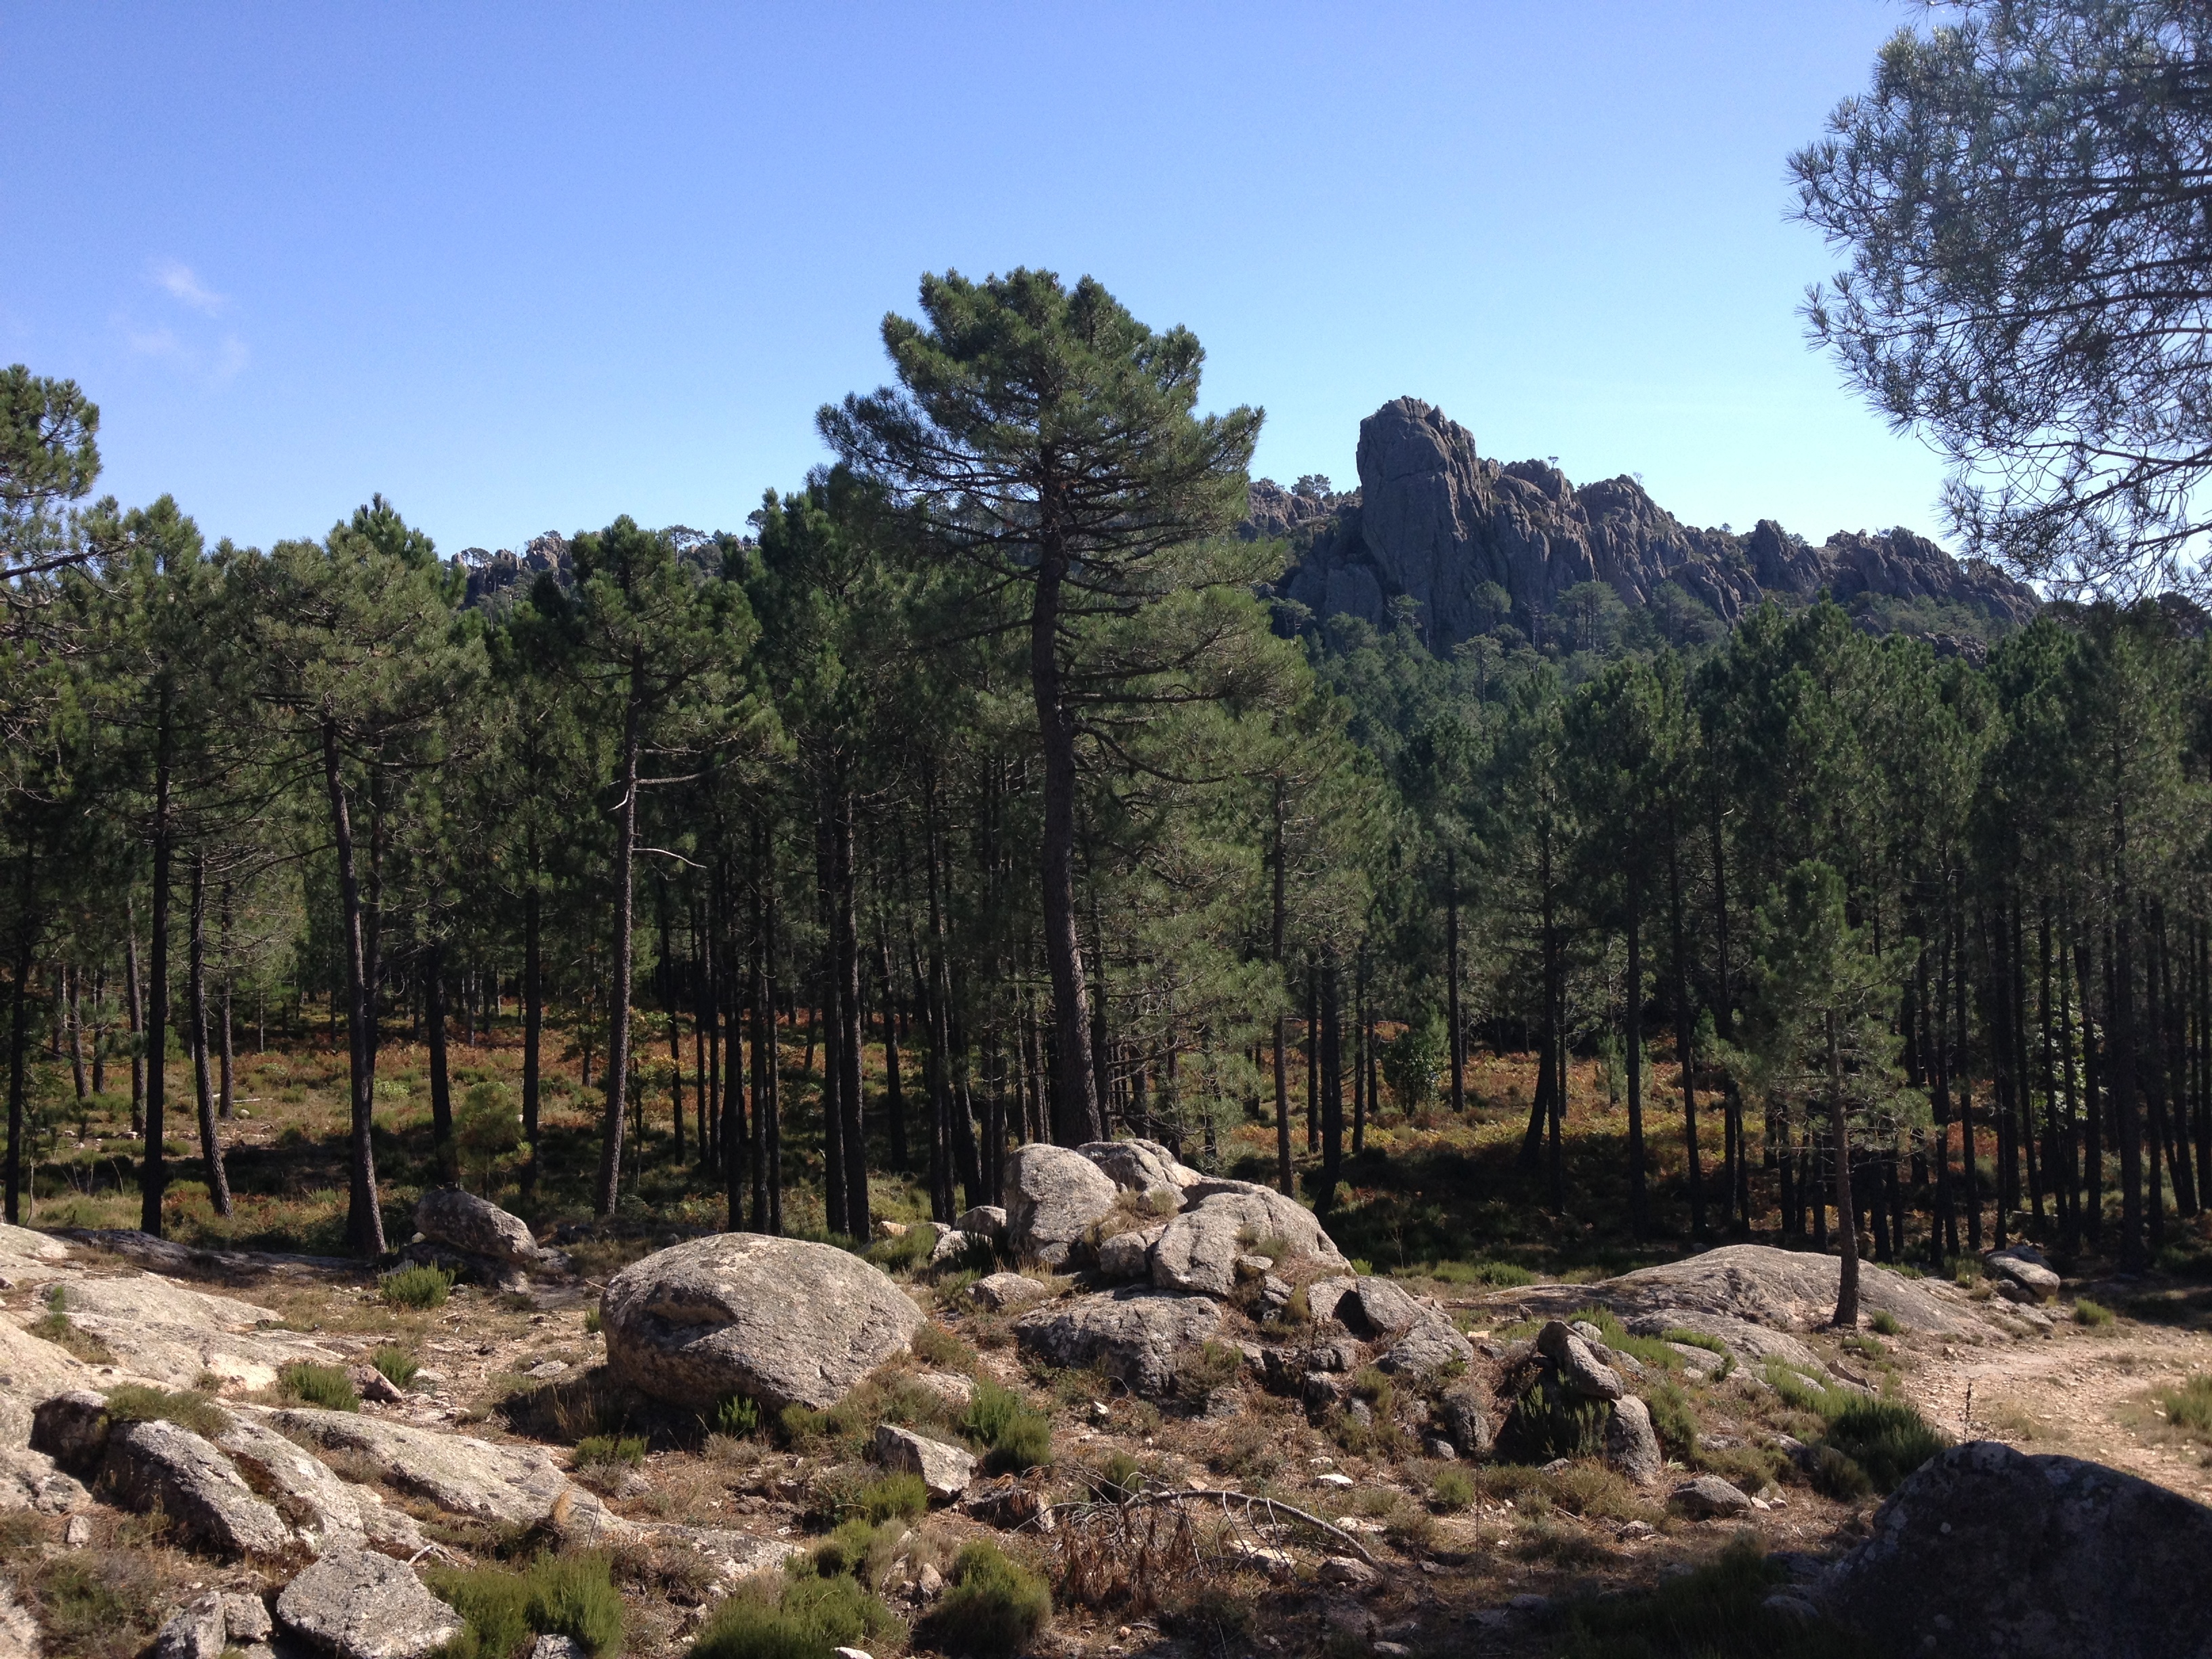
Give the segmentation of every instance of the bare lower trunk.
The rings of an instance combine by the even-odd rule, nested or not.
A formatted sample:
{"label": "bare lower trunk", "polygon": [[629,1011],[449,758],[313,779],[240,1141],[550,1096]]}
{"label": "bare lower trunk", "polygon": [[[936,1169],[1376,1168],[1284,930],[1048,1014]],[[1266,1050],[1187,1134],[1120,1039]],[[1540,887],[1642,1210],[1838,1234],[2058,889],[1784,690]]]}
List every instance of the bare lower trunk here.
{"label": "bare lower trunk", "polygon": [[848,1230],[855,1237],[867,1239],[872,1227],[862,1090],[862,1045],[864,1036],[860,1002],[860,980],[855,895],[854,805],[849,795],[839,795],[833,817],[831,852],[833,963],[841,1025],[838,1060],[842,1071],[838,1091],[846,1184],[845,1209]]}
{"label": "bare lower trunk", "polygon": [[144,1139],[141,1182],[141,1230],[154,1237],[161,1237],[166,1177],[165,1134],[166,1048],[167,1038],[169,977],[169,915],[172,878],[172,853],[169,814],[169,775],[166,737],[167,714],[165,698],[161,740],[157,751],[153,823],[150,947],[144,1047],[146,1057]]}
{"label": "bare lower trunk", "polygon": [[[375,1052],[374,1035],[374,986],[361,891],[356,868],[349,806],[343,781],[335,722],[326,722],[322,733],[325,783],[332,813],[348,971],[350,1104],[350,1184],[348,1235],[356,1249],[365,1256],[381,1256],[386,1248],[372,1139]],[[149,1152],[155,1139],[149,1102]]]}
{"label": "bare lower trunk", "polygon": [[131,1040],[131,1129],[134,1136],[144,1133],[146,1066],[143,1040],[145,1020],[136,927],[135,896],[127,896],[125,949],[126,1016]]}
{"label": "bare lower trunk", "polygon": [[644,669],[635,655],[631,665],[631,694],[625,722],[617,838],[617,902],[614,923],[615,968],[610,988],[608,1067],[601,1152],[596,1192],[596,1212],[601,1218],[613,1215],[619,1195],[630,1044],[630,997],[634,961],[635,845],[642,711],[639,689]]}
{"label": "bare lower trunk", "polygon": [[1851,1186],[1848,1126],[1841,1070],[1836,1017],[1832,1009],[1826,1012],[1826,1032],[1832,1151],[1835,1167],[1834,1189],[1841,1256],[1838,1297],[1832,1322],[1838,1328],[1855,1328],[1858,1321],[1859,1274],[1856,1213]]}
{"label": "bare lower trunk", "polygon": [[1456,1117],[1465,1111],[1465,1049],[1461,998],[1461,962],[1458,895],[1456,879],[1456,850],[1447,853],[1447,989],[1451,1109]]}
{"label": "bare lower trunk", "polygon": [[1048,547],[1036,581],[1030,632],[1030,666],[1043,757],[1042,825],[1040,848],[1044,945],[1054,994],[1054,1077],[1053,1134],[1059,1145],[1073,1146],[1104,1138],[1092,1071],[1080,1061],[1086,1050],[1089,1024],[1082,950],[1078,933],[1075,884],[1076,788],[1075,726],[1073,711],[1065,706],[1057,655],[1057,625],[1066,555]]}
{"label": "bare lower trunk", "polygon": [[1645,1157],[1642,1107],[1644,1043],[1642,1029],[1641,942],[1638,885],[1631,879],[1626,929],[1626,987],[1625,1000],[1626,1077],[1628,1118],[1632,1232],[1641,1237],[1648,1227]]}
{"label": "bare lower trunk", "polygon": [[442,1177],[452,1180],[456,1169],[447,1049],[447,1012],[445,996],[445,957],[442,942],[434,940],[425,947],[422,964],[434,1155]]}
{"label": "bare lower trunk", "polygon": [[9,1224],[19,1224],[21,1219],[22,1157],[27,1088],[27,988],[32,969],[34,934],[34,860],[27,844],[21,857],[16,946],[11,1000],[7,1141],[5,1155],[4,1217]]}
{"label": "bare lower trunk", "polygon": [[542,953],[539,896],[534,884],[525,893],[524,1035],[522,1098],[523,1135],[528,1149],[520,1183],[526,1196],[534,1190],[542,1159],[539,1145],[540,1059],[543,1024]]}
{"label": "bare lower trunk", "polygon": [[198,1126],[211,1202],[217,1216],[228,1217],[232,1206],[222,1147],[218,1133],[210,1077],[204,956],[205,854],[195,854],[191,885],[188,983],[191,1058],[193,1069]]}

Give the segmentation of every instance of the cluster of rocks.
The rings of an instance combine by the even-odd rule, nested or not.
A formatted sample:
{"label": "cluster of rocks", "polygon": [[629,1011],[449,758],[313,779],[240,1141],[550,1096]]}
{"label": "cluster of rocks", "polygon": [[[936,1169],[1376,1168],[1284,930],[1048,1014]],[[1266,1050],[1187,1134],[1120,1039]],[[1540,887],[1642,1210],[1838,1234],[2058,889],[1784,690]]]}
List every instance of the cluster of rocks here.
{"label": "cluster of rocks", "polygon": [[459,1188],[447,1187],[426,1191],[413,1213],[416,1235],[398,1253],[404,1264],[436,1267],[453,1274],[457,1279],[512,1293],[526,1293],[537,1278],[568,1276],[571,1264],[563,1252],[540,1246],[526,1222],[488,1200]]}

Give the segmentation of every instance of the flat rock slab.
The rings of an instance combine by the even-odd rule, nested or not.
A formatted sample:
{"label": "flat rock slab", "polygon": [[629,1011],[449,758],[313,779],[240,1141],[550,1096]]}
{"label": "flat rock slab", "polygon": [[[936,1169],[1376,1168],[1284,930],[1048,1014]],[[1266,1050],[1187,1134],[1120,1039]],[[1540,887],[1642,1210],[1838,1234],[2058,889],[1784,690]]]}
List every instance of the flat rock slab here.
{"label": "flat rock slab", "polygon": [[213,1325],[231,1331],[252,1331],[260,1325],[281,1323],[282,1316],[272,1308],[194,1289],[157,1273],[143,1273],[120,1276],[75,1278],[64,1291],[66,1309],[73,1317],[82,1313],[114,1319],[145,1321],[190,1326]]}
{"label": "flat rock slab", "polygon": [[586,1495],[575,1487],[550,1453],[533,1446],[509,1445],[345,1413],[300,1408],[269,1411],[262,1420],[322,1451],[357,1454],[373,1462],[387,1485],[426,1499],[449,1513],[499,1524],[526,1527],[544,1521],[564,1492],[575,1492],[572,1502],[582,1502]]}
{"label": "flat rock slab", "polygon": [[220,1449],[197,1434],[164,1420],[117,1425],[108,1434],[103,1474],[109,1490],[127,1507],[143,1512],[158,1508],[191,1539],[226,1554],[244,1557],[276,1557],[297,1548],[298,1540],[274,1508],[253,1492]]}
{"label": "flat rock slab", "polygon": [[1060,1366],[1096,1366],[1139,1394],[1158,1395],[1172,1387],[1177,1355],[1218,1333],[1223,1317],[1221,1304],[1211,1297],[1133,1286],[1076,1298],[1032,1311],[1016,1323],[1017,1341],[1023,1349]]}
{"label": "flat rock slab", "polygon": [[33,1410],[41,1401],[58,1394],[98,1386],[105,1381],[100,1370],[87,1364],[57,1345],[34,1336],[7,1319],[0,1318],[0,1438],[12,1444],[28,1442]]}
{"label": "flat rock slab", "polygon": [[1405,1329],[1376,1361],[1378,1368],[1389,1375],[1423,1380],[1455,1365],[1464,1366],[1473,1361],[1475,1351],[1467,1337],[1439,1315],[1424,1310],[1424,1316]]}
{"label": "flat rock slab", "polygon": [[1008,1200],[1005,1243],[1018,1259],[1031,1259],[1055,1267],[1088,1255],[1091,1231],[1115,1210],[1121,1188],[1098,1165],[1076,1151],[1047,1143],[1032,1143],[1016,1148],[1007,1161],[1006,1181]]}
{"label": "flat rock slab", "polygon": [[1171,1219],[1150,1251],[1152,1282],[1159,1288],[1227,1297],[1238,1282],[1237,1261],[1261,1240],[1278,1239],[1287,1244],[1291,1254],[1328,1267],[1341,1267],[1345,1260],[1310,1211],[1272,1189],[1249,1183],[1206,1182],[1186,1189],[1187,1208]]}
{"label": "flat rock slab", "polygon": [[1407,1328],[1431,1311],[1401,1286],[1389,1279],[1339,1275],[1316,1280],[1307,1285],[1309,1310],[1315,1320],[1336,1319],[1356,1335],[1371,1340]]}
{"label": "flat rock slab", "polygon": [[830,1245],[755,1234],[732,1233],[696,1239],[647,1256],[614,1276],[600,1300],[609,1367],[617,1379],[656,1398],[698,1409],[711,1409],[735,1394],[755,1399],[775,1410],[793,1403],[819,1410],[832,1407],[871,1370],[906,1348],[925,1316],[900,1287],[872,1264]]}
{"label": "flat rock slab", "polygon": [[215,1442],[254,1487],[287,1504],[303,1543],[318,1555],[334,1548],[357,1548],[370,1545],[412,1553],[425,1542],[411,1516],[384,1503],[378,1492],[345,1480],[289,1437],[264,1423],[236,1414]]}
{"label": "flat rock slab", "polygon": [[1725,1519],[1751,1512],[1752,1500],[1738,1488],[1718,1476],[1700,1475],[1677,1486],[1669,1495],[1669,1503],[1692,1519]]}
{"label": "flat rock slab", "polygon": [[[1635,1329],[1638,1316],[1665,1316],[1687,1328],[1704,1329],[1692,1316],[1734,1321],[1782,1331],[1808,1331],[1826,1325],[1833,1315],[1840,1271],[1840,1259],[1823,1254],[1748,1244],[1726,1246],[1586,1285],[1538,1285],[1499,1291],[1478,1299],[1483,1306],[1516,1309],[1535,1316],[1565,1318],[1585,1305],[1606,1307]],[[1956,1291],[1936,1281],[1913,1279],[1871,1262],[1860,1263],[1862,1316],[1886,1311],[1907,1330],[1940,1334],[1955,1333],[1967,1321],[1967,1303]]]}
{"label": "flat rock slab", "polygon": [[[76,1311],[76,1292],[82,1286],[72,1285],[69,1316],[78,1328],[106,1346],[122,1372],[173,1389],[193,1389],[204,1375],[212,1374],[247,1391],[273,1386],[285,1365],[299,1363],[343,1366],[345,1356],[303,1334],[270,1330],[233,1330],[212,1322]],[[137,1281],[111,1279],[107,1284],[130,1284]]]}
{"label": "flat rock slab", "polygon": [[1197,1184],[1204,1179],[1202,1174],[1182,1164],[1165,1145],[1139,1137],[1125,1139],[1086,1143],[1075,1150],[1096,1164],[1125,1191],[1147,1193],[1164,1188],[1172,1192]]}
{"label": "flat rock slab", "polygon": [[2179,1659],[2212,1653],[2212,1595],[2203,1569],[2212,1556],[2212,1510],[2164,1488],[2100,1464],[2058,1455],[2027,1455],[1996,1442],[1976,1442],[1946,1450],[1906,1479],[1876,1512],[1869,1539],[1836,1565],[1815,1594],[1829,1612],[1889,1653],[1941,1652],[1952,1659]]}
{"label": "flat rock slab", "polygon": [[142,1267],[162,1272],[204,1278],[254,1278],[270,1274],[318,1279],[335,1273],[356,1280],[371,1277],[371,1270],[357,1258],[284,1254],[186,1246],[134,1230],[63,1229],[52,1236],[113,1255]]}
{"label": "flat rock slab", "polygon": [[276,1619],[288,1632],[337,1659],[427,1659],[462,1633],[464,1622],[452,1608],[432,1595],[407,1565],[368,1551],[338,1550],[329,1553],[293,1580],[276,1599]]}

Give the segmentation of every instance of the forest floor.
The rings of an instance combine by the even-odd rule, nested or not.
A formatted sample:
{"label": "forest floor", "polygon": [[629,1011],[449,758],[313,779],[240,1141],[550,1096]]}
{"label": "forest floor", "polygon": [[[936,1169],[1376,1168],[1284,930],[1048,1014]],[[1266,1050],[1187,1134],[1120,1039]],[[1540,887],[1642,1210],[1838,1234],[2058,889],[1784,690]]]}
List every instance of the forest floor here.
{"label": "forest floor", "polygon": [[[1705,1469],[1735,1480],[1761,1505],[1742,1522],[1688,1522],[1595,1465],[1553,1474],[1509,1466],[1462,1467],[1465,1486],[1405,1440],[1356,1437],[1246,1383],[1233,1416],[1206,1412],[1205,1395],[1156,1402],[1112,1397],[1085,1373],[1045,1374],[1017,1358],[1007,1322],[958,1296],[965,1279],[898,1270],[951,1337],[937,1363],[1004,1382],[1050,1416],[1061,1485],[1100,1476],[1117,1454],[1159,1485],[1261,1491],[1339,1520],[1386,1565],[1383,1585],[1362,1601],[1220,1563],[1105,1608],[1065,1605],[1039,1652],[1227,1658],[1315,1652],[1559,1654],[1626,1651],[1577,1632],[1584,1609],[1600,1629],[1747,1535],[1762,1550],[1832,1554],[1863,1534],[1878,1498],[1823,1496],[1777,1448],[1781,1437],[1816,1439],[1821,1423],[1753,1376],[1678,1379],[1698,1428],[1697,1449],[1668,1480]],[[1650,1108],[1654,1237],[1634,1240],[1626,1228],[1625,1118],[1587,1068],[1574,1076],[1565,1149],[1569,1214],[1545,1208],[1546,1176],[1517,1164],[1534,1066],[1511,1055],[1476,1061],[1464,1119],[1440,1109],[1370,1123],[1325,1220],[1346,1256],[1441,1303],[1476,1340],[1514,1334],[1482,1310],[1482,1293],[1529,1276],[1585,1282],[1689,1250],[1680,1110]],[[531,1403],[595,1372],[604,1355],[590,1285],[647,1250],[723,1224],[718,1185],[675,1150],[665,1096],[634,1152],[632,1186],[614,1223],[592,1224],[588,1198],[599,1126],[589,1100],[567,1075],[547,1090],[538,1189],[525,1200],[511,1152],[475,1168],[469,1184],[563,1238],[586,1281],[580,1295],[531,1301],[464,1287],[431,1314],[386,1307],[367,1271],[249,1278],[218,1287],[277,1308],[289,1322],[362,1360],[381,1344],[407,1346],[425,1369],[403,1401],[363,1409],[428,1425],[573,1447],[578,1431]],[[2212,1502],[2212,1455],[2202,1433],[2167,1419],[2159,1393],[2212,1370],[2212,1285],[2183,1273],[2123,1279],[2087,1258],[2065,1264],[2069,1284],[2047,1334],[1806,1336],[1814,1351],[1914,1402],[1944,1431],[2093,1458]],[[173,1066],[168,1235],[186,1243],[343,1255],[345,1053],[318,1037],[240,1057],[238,1115],[222,1127],[236,1206],[227,1221],[210,1211],[191,1121],[189,1069]],[[653,1433],[640,1465],[601,1483],[613,1510],[641,1524],[724,1528],[803,1541],[823,1528],[820,1492],[849,1477],[858,1443],[836,1427],[798,1440]],[[33,1226],[134,1227],[138,1214],[127,1100],[47,1098]],[[378,1158],[392,1243],[405,1241],[413,1198],[433,1176],[423,1049],[395,1039],[380,1057]],[[696,1583],[659,1569],[627,1580],[632,1654],[679,1653],[699,1616]],[[819,1170],[801,1042],[787,1042],[787,1214],[797,1232],[819,1227]],[[1255,1120],[1222,1132],[1213,1161],[1226,1173],[1265,1181],[1273,1164],[1273,1127]],[[490,1043],[453,1047],[454,1089],[519,1077],[519,1043],[505,1027]],[[909,1559],[944,1560],[981,1523],[949,1510],[919,1522]],[[877,1177],[878,1216],[924,1220],[927,1198],[909,1178]],[[48,1642],[49,1659],[127,1659],[114,1632]],[[40,1314],[38,1294],[12,1291],[0,1309],[25,1324]],[[2107,1323],[2075,1323],[2076,1295],[2114,1310]],[[1990,1295],[1970,1261],[1956,1269],[1969,1296]],[[1729,1595],[1726,1568],[1695,1580]],[[1702,1159],[1718,1164],[1717,1117]],[[95,1254],[87,1271],[126,1270]],[[176,1555],[175,1576],[206,1571]],[[149,1579],[149,1599],[180,1589]]]}

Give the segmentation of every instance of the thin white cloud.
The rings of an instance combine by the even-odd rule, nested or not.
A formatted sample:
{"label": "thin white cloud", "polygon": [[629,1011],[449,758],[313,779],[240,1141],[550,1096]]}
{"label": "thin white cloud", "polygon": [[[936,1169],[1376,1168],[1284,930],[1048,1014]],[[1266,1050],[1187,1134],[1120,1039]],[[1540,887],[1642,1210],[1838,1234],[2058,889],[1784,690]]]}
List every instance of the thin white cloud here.
{"label": "thin white cloud", "polygon": [[176,362],[184,362],[190,356],[182,343],[172,330],[166,327],[158,327],[151,330],[128,330],[125,335],[131,350],[140,355]]}
{"label": "thin white cloud", "polygon": [[179,260],[156,260],[149,274],[152,282],[179,302],[211,317],[220,312],[227,302],[227,298],[209,289],[191,268]]}
{"label": "thin white cloud", "polygon": [[249,360],[250,353],[246,344],[235,336],[225,335],[210,372],[210,381],[218,385],[228,382],[245,368]]}

